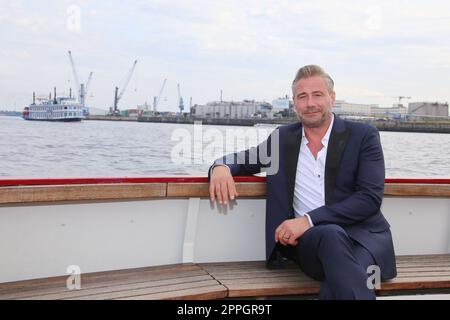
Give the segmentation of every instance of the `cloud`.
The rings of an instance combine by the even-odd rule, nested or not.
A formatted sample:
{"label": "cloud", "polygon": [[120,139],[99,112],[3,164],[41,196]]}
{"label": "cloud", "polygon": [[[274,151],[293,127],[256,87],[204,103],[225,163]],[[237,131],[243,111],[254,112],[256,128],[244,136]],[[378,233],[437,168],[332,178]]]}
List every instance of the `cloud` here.
{"label": "cloud", "polygon": [[[34,90],[46,92],[55,85],[67,91],[73,80],[66,50],[73,51],[80,79],[86,79],[90,71],[94,71],[92,86],[93,97],[89,101],[94,106],[106,109],[112,104],[114,86],[124,78],[135,58],[139,60],[135,75],[121,102],[124,108],[151,101],[158,92],[164,78],[169,79],[164,93],[167,97],[164,108],[176,110],[177,100],[176,84],[181,83],[186,103],[192,95],[195,104],[217,99],[221,88],[233,100],[254,98],[268,101],[288,93],[291,79],[300,65],[315,63],[323,65],[336,79],[339,97],[348,100],[357,99],[361,102],[387,104],[385,96],[402,95],[415,95],[450,100],[441,84],[450,82],[450,4],[446,1],[437,0],[426,3],[420,0],[366,1],[349,0],[279,1],[256,0],[244,1],[179,1],[173,0],[155,1],[139,0],[124,2],[42,0],[38,2],[21,1],[1,2],[0,7],[1,38],[0,59],[0,109],[7,105],[23,105],[29,101],[29,92]],[[80,8],[80,29],[76,32],[67,26],[72,16],[67,11],[73,4]],[[426,85],[420,75],[427,75]]]}

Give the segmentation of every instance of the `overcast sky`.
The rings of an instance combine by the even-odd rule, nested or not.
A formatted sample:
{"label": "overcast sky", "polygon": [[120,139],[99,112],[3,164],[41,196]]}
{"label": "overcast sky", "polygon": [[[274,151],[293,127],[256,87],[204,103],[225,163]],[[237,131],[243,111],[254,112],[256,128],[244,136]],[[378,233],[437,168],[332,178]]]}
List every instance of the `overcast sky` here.
{"label": "overcast sky", "polygon": [[337,97],[351,102],[372,103],[389,106],[396,102],[395,96],[411,96],[411,101],[450,101],[450,1],[397,0],[361,1],[357,0],[271,1],[258,0],[186,1],[177,0],[91,1],[0,0],[0,109],[20,109],[31,102],[32,92],[48,94],[56,85],[59,93],[67,92],[74,83],[67,51],[72,50],[81,83],[85,82],[90,71],[94,72],[88,102],[90,106],[107,109],[112,105],[115,85],[121,86],[134,60],[138,60],[135,73],[120,103],[120,109],[131,108],[146,101],[150,104],[166,77],[167,82],[159,110],[177,110],[177,83],[181,83],[181,92],[187,106],[191,96],[194,103],[202,104],[219,98],[222,88],[224,100],[254,99],[268,101],[290,93],[290,84],[298,68],[306,64],[318,64],[324,67],[335,80]]}

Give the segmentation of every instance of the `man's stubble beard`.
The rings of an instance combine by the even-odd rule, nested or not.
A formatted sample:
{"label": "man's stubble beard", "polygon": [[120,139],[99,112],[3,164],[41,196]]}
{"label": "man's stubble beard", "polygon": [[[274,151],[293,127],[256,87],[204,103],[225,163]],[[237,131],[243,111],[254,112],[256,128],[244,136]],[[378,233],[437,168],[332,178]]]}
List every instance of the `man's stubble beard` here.
{"label": "man's stubble beard", "polygon": [[297,117],[304,127],[309,128],[315,128],[319,127],[324,124],[331,115],[331,112],[326,112],[322,114],[320,119],[314,122],[304,121],[302,116],[301,115],[297,113]]}

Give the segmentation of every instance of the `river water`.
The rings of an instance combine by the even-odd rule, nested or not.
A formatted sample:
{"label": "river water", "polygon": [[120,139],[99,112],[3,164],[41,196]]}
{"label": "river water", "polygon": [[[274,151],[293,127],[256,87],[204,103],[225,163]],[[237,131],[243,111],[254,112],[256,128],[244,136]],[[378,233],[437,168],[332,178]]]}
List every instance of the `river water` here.
{"label": "river water", "polygon": [[[0,117],[0,177],[93,177],[102,176],[119,177],[183,175],[205,176],[212,160],[228,150],[241,149],[247,145],[228,146],[226,142],[213,144],[221,139],[248,134],[248,130],[253,130],[249,136],[257,130],[251,144],[255,144],[269,134],[272,128],[264,127],[257,129],[246,127],[206,126],[128,122],[92,121],[84,121],[77,123],[62,123],[26,121],[17,117]],[[386,177],[450,177],[450,134],[387,132],[380,132],[386,165]]]}

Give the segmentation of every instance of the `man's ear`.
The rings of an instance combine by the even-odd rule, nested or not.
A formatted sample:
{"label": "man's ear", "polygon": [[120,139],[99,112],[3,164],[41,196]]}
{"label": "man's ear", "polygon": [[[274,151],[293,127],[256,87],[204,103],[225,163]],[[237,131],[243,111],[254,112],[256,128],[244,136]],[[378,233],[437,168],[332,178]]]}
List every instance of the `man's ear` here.
{"label": "man's ear", "polygon": [[333,90],[330,94],[332,101],[332,105],[334,105],[336,98],[335,90],[334,92]]}
{"label": "man's ear", "polygon": [[292,108],[295,114],[298,114],[297,109],[295,105],[295,103],[294,101],[293,107],[294,108]]}

